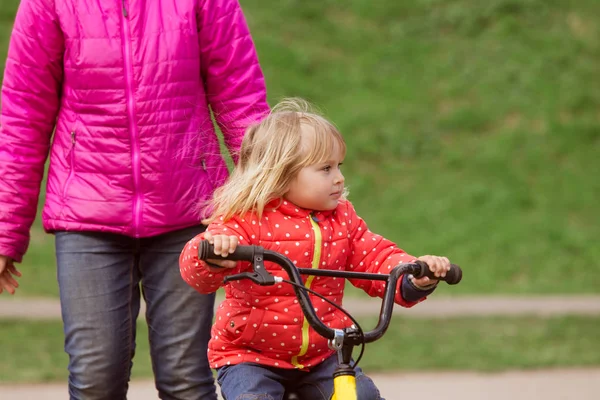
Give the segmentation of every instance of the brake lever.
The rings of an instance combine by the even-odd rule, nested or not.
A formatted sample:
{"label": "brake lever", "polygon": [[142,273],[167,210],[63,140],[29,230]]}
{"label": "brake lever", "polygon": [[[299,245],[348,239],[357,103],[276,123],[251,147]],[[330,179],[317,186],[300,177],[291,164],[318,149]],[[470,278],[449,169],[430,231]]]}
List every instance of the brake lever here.
{"label": "brake lever", "polygon": [[241,273],[232,275],[224,277],[224,283],[229,283],[227,282],[243,279],[248,279],[262,286],[267,286],[275,284],[275,280],[272,276],[264,278],[261,274],[255,273],[245,272]]}
{"label": "brake lever", "polygon": [[265,267],[264,262],[264,249],[261,247],[255,247],[253,254],[253,259],[252,264],[254,271],[252,272],[245,272],[224,277],[224,283],[227,283],[231,281],[242,279],[249,279],[254,282],[262,286],[274,285],[276,281],[275,277],[268,272]]}

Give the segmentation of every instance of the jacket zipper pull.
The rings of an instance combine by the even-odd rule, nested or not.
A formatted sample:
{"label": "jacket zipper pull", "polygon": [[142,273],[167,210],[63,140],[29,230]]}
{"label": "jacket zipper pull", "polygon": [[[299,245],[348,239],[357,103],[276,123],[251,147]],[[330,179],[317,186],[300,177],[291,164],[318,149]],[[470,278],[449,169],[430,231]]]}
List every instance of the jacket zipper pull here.
{"label": "jacket zipper pull", "polygon": [[75,144],[75,131],[71,131],[71,140],[73,147]]}
{"label": "jacket zipper pull", "polygon": [[123,16],[126,18],[128,18],[128,13],[126,5],[125,0],[122,0],[122,8]]}

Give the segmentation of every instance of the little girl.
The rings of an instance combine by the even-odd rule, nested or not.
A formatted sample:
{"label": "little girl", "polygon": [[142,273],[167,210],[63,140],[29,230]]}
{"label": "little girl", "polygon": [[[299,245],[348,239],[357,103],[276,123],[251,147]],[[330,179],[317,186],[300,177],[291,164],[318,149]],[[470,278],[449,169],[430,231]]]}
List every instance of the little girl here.
{"label": "little girl", "polygon": [[[208,261],[225,268],[215,268],[198,259],[198,242],[204,239],[212,243],[216,254],[225,256],[234,251],[237,245],[257,245],[286,255],[298,267],[378,273],[388,273],[395,265],[416,260],[390,241],[370,231],[346,198],[345,180],[340,168],[346,153],[345,141],[334,125],[313,111],[302,100],[287,100],[276,106],[262,122],[249,128],[243,140],[238,165],[225,185],[216,191],[212,204],[212,217],[207,220],[208,230],[190,240],[180,255],[180,270],[185,281],[201,293],[213,293],[222,285],[224,276],[252,269],[250,263],[218,259]],[[208,352],[211,367],[218,369],[218,381],[226,400],[248,398],[281,400],[286,389],[293,388],[302,399],[329,400],[333,391],[333,371],[336,365],[336,356],[325,339],[310,328],[305,320],[291,285],[259,286],[248,280],[238,280],[225,285],[226,298],[218,308]],[[402,276],[395,302],[409,308],[422,300],[434,290],[437,280]],[[344,280],[331,277],[307,277],[305,285],[341,305],[344,292]],[[352,324],[341,311],[313,298],[316,313],[328,327],[341,329]],[[357,394],[359,400],[380,400],[379,392],[371,380],[357,367]],[[451,266],[446,257],[421,256],[438,278],[444,276]],[[385,282],[357,280],[350,282],[373,296],[382,296]],[[272,275],[288,278],[280,266],[268,262],[264,264]]]}

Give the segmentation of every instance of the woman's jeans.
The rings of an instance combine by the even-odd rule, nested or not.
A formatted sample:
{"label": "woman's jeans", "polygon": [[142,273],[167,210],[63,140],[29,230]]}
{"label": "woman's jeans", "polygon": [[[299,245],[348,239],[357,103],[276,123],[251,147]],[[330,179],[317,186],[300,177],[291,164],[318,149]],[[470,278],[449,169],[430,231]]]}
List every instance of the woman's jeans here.
{"label": "woman's jeans", "polygon": [[153,237],[137,239],[115,234],[95,232],[56,232],[56,250],[60,296],[65,337],[65,350],[69,356],[69,387],[70,399],[94,399],[120,400],[126,397],[135,348],[136,321],[140,308],[140,295],[144,295],[151,356],[156,385],[161,399],[192,399],[217,400],[213,377],[207,359],[207,347],[213,315],[214,295],[202,295],[186,284],[180,276],[178,258],[186,242],[205,229],[203,225]]}
{"label": "woman's jeans", "polygon": [[[218,381],[221,388],[221,392],[225,400],[282,400],[285,392],[292,391],[296,392],[300,399],[321,400],[329,400],[333,393],[333,373],[337,365],[337,354],[307,372],[296,370],[288,370],[263,366],[251,363],[245,363],[219,368],[218,373]],[[382,400],[379,391],[371,379],[363,373],[361,369],[357,366],[356,373],[357,400]]]}

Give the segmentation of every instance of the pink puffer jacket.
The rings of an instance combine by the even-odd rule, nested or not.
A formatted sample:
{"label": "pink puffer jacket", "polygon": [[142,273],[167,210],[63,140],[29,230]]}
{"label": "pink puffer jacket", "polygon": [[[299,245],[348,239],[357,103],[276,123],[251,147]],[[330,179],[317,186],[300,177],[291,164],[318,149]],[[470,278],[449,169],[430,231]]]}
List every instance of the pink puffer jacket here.
{"label": "pink puffer jacket", "polygon": [[35,216],[45,160],[51,153],[43,220],[45,230],[87,230],[113,232],[136,237],[146,237],[197,224],[201,217],[198,204],[226,179],[227,170],[210,115],[210,106],[230,152],[238,150],[245,127],[268,112],[264,80],[249,31],[237,0],[21,0],[10,44],[3,84],[0,141],[0,253],[20,261],[28,246],[30,228]]}

